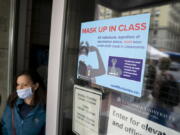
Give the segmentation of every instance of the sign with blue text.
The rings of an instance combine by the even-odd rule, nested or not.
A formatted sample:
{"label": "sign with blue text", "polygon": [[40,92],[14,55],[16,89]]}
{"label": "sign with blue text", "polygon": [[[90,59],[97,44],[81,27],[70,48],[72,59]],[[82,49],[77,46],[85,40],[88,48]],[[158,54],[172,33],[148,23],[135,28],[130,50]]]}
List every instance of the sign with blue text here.
{"label": "sign with blue text", "polygon": [[141,14],[139,15],[128,16],[110,19],[87,22],[81,24],[81,30],[79,51],[78,64],[77,78],[85,80],[95,84],[109,88],[139,97],[141,96],[143,84],[144,73],[146,57],[147,49],[149,28],[150,18],[150,14]]}

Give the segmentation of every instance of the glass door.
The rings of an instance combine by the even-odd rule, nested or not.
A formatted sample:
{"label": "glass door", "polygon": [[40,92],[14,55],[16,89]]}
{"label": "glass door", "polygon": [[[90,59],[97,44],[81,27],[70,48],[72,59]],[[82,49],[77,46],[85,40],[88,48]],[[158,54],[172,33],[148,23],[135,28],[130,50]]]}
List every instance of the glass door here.
{"label": "glass door", "polygon": [[15,0],[0,0],[0,117],[4,109],[4,107],[6,103],[7,98],[11,90],[12,80],[12,68],[13,62],[12,58],[13,54],[13,40],[14,22],[14,14],[15,14],[14,10],[15,4]]}
{"label": "glass door", "polygon": [[[63,54],[61,84],[61,97],[59,127],[59,134],[66,135],[72,135],[76,134],[85,135],[89,135],[94,129],[99,129],[93,132],[98,135],[116,135],[120,134],[127,135],[154,135],[152,134],[167,135],[171,134],[176,135],[180,133],[180,77],[180,47],[179,43],[180,35],[180,2],[176,1],[162,0],[135,0],[131,1],[115,0],[68,0],[66,6],[64,39],[63,46]],[[99,113],[93,112],[93,105],[85,104],[87,100],[88,91],[91,93],[100,93],[100,101],[98,109]],[[86,94],[76,94],[75,85],[79,88],[84,89]],[[97,113],[98,122],[93,116],[89,118],[88,112],[95,115]],[[90,99],[95,100],[92,95]],[[77,95],[80,96],[75,101]],[[83,103],[82,107],[79,103]]]}

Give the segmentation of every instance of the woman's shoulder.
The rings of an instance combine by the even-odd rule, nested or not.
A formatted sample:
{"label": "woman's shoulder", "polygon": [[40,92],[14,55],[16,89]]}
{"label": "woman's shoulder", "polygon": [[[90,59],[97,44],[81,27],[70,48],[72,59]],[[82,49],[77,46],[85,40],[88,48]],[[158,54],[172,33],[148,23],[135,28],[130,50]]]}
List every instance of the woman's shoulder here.
{"label": "woman's shoulder", "polygon": [[7,103],[5,107],[4,112],[8,112],[13,111],[11,110],[17,108],[18,104],[22,101],[18,100],[16,100],[14,104],[13,103],[13,107],[11,104]]}
{"label": "woman's shoulder", "polygon": [[2,117],[2,120],[4,118],[5,119],[9,117],[10,117],[11,113],[11,107],[7,104],[4,109]]}
{"label": "woman's shoulder", "polygon": [[13,107],[15,105],[18,98],[18,97],[15,91],[13,92],[9,95],[9,96],[7,100],[7,104],[11,107]]}
{"label": "woman's shoulder", "polygon": [[34,109],[34,112],[40,114],[44,113],[45,115],[46,111],[46,107],[44,105],[38,104],[37,104]]}
{"label": "woman's shoulder", "polygon": [[11,109],[10,105],[8,104],[6,104],[5,109],[5,111],[10,111]]}

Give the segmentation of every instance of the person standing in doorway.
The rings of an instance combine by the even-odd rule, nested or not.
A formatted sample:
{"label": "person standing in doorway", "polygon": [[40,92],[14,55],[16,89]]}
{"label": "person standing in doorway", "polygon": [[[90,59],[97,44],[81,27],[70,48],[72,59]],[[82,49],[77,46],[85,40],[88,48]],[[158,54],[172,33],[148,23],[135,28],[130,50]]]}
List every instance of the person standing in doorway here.
{"label": "person standing in doorway", "polygon": [[45,120],[46,116],[45,112],[46,100],[46,92],[43,88],[42,82],[40,76],[35,72],[23,72],[17,76],[16,83],[16,91],[11,94],[8,99],[7,105],[3,114],[1,122],[2,126],[2,135],[45,135]]}

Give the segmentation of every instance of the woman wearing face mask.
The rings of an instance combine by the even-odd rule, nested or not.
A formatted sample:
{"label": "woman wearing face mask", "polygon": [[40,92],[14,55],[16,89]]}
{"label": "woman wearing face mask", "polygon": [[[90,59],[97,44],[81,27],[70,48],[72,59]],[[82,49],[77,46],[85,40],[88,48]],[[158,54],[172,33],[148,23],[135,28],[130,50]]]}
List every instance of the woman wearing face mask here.
{"label": "woman wearing face mask", "polygon": [[[83,46],[84,42],[81,42],[80,45],[79,52],[79,56],[78,71],[79,77],[83,79],[87,80],[94,83],[96,82],[96,79],[95,78],[104,74],[105,74],[105,69],[103,61],[99,51],[97,47],[93,46],[89,46],[88,42],[84,43],[86,44],[84,45]],[[87,56],[90,55],[88,54],[93,52],[95,52],[97,57],[98,64],[98,68],[94,68],[90,65],[85,62],[87,60]]]}
{"label": "woman wearing face mask", "polygon": [[19,75],[18,76],[16,82],[16,91],[11,94],[8,99],[7,105],[3,114],[2,121],[1,119],[2,127],[2,135],[44,135],[45,133],[45,113],[46,95],[46,91],[43,89],[40,77],[34,72],[24,72]]}

